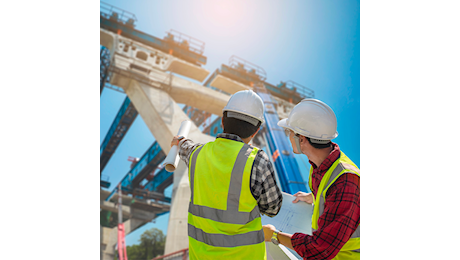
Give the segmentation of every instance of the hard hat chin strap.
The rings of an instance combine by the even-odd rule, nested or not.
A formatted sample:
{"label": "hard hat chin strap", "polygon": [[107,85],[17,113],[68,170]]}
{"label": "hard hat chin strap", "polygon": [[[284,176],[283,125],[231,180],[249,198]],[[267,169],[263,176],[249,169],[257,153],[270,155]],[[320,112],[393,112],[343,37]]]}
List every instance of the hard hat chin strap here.
{"label": "hard hat chin strap", "polygon": [[296,146],[299,154],[303,154],[302,153],[300,146],[299,136],[294,133],[294,137],[293,135],[295,142]]}

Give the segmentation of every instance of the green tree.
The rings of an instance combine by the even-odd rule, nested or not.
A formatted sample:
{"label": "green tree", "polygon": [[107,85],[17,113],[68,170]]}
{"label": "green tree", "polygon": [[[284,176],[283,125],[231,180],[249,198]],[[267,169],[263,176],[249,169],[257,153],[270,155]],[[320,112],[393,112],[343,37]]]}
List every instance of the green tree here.
{"label": "green tree", "polygon": [[166,237],[161,230],[160,230],[156,228],[151,228],[153,229],[146,230],[141,236],[140,241],[139,239],[140,245],[143,249],[144,247],[146,257],[148,257],[144,259],[149,260],[157,256],[162,255],[164,254],[164,250]]}
{"label": "green tree", "polygon": [[[131,245],[126,247],[127,255],[129,260],[150,260],[153,258],[164,254],[164,250],[166,237],[161,230],[156,228],[152,228],[145,231],[141,236],[139,240],[140,244]],[[118,257],[116,255],[115,260],[118,260]]]}

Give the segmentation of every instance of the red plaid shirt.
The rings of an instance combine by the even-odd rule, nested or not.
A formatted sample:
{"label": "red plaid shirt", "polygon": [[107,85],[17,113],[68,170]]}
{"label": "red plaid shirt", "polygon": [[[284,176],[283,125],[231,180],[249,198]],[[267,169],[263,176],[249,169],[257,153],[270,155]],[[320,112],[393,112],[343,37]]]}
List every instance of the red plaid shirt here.
{"label": "red plaid shirt", "polygon": [[[331,185],[326,194],[325,208],[323,214],[319,216],[318,225],[318,230],[314,232],[312,236],[300,233],[296,233],[291,237],[291,242],[296,252],[305,259],[331,259],[336,256],[345,243],[346,243],[358,226],[360,222],[360,181],[358,175],[347,173],[341,176]],[[334,148],[326,159],[325,159],[318,168],[314,163],[309,161],[313,168],[312,177],[312,192],[316,196],[319,185],[323,176],[331,166],[340,156],[340,150],[338,145],[333,142]]]}

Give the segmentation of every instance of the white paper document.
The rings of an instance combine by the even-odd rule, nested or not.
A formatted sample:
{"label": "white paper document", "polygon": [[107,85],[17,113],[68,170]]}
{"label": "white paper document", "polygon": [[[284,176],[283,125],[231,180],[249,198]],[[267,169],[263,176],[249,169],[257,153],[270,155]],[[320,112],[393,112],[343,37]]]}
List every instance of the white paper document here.
{"label": "white paper document", "polygon": [[[292,195],[284,192],[282,192],[283,198],[282,206],[278,214],[272,218],[263,215],[261,219],[263,225],[270,224],[274,225],[280,231],[291,234],[298,233],[312,234],[311,227],[311,219],[313,211],[313,207],[312,205],[301,201],[296,203],[291,202],[296,198]],[[269,246],[267,242],[267,250],[273,259],[302,259],[295,251],[287,248],[282,245],[276,246]],[[288,253],[292,251],[292,255]]]}

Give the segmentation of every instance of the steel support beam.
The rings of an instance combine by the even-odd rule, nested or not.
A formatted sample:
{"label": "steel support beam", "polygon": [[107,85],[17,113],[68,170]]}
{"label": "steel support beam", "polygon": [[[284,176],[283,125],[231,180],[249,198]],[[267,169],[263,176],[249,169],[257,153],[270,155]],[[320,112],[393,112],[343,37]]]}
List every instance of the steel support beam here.
{"label": "steel support beam", "polygon": [[125,100],[119,110],[119,111],[106,135],[104,140],[100,148],[100,175],[113,154],[129,129],[138,114],[136,110],[128,97],[126,97]]}

